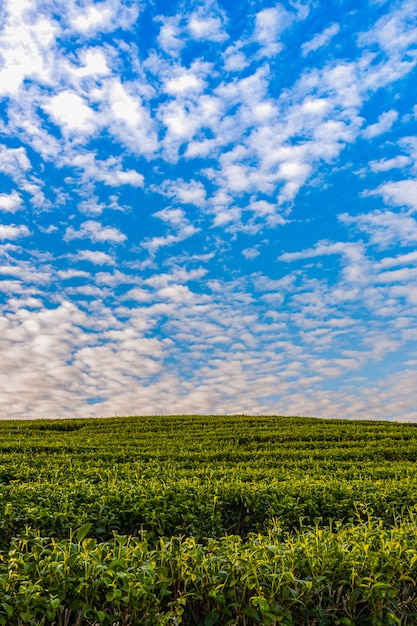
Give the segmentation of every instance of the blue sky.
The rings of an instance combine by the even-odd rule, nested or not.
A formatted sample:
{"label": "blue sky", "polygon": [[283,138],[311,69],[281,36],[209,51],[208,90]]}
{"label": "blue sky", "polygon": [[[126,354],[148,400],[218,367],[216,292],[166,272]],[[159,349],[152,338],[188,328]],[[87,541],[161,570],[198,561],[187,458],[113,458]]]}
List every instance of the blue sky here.
{"label": "blue sky", "polygon": [[0,408],[2,417],[48,417],[183,413],[267,413],[379,419],[417,420],[415,393],[417,386],[417,86],[417,4],[413,1],[368,0],[339,2],[234,0],[187,2],[108,0],[101,1],[5,0],[0,9]]}

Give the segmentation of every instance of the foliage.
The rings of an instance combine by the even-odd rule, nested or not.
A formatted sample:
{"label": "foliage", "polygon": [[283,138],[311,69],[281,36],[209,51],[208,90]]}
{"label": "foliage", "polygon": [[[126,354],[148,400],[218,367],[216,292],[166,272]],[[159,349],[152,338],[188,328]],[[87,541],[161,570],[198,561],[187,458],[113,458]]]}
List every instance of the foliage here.
{"label": "foliage", "polygon": [[0,626],[47,624],[67,626],[109,624],[129,625],[176,624],[207,626],[234,624],[354,625],[417,624],[417,463],[417,427],[411,424],[333,421],[302,418],[227,416],[174,416],[79,420],[0,421]]}

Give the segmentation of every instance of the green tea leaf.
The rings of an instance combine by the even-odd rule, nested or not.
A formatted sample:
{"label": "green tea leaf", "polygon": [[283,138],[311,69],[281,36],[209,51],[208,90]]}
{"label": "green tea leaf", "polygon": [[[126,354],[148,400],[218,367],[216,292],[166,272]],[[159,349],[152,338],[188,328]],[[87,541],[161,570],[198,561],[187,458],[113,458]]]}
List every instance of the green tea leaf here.
{"label": "green tea leaf", "polygon": [[213,611],[207,615],[206,616],[204,620],[204,626],[213,626],[218,622],[219,616],[220,615],[218,611]]}
{"label": "green tea leaf", "polygon": [[244,607],[241,611],[242,614],[247,616],[259,622],[260,620],[259,614],[258,613],[254,608],[250,607]]}
{"label": "green tea leaf", "polygon": [[80,543],[87,535],[90,531],[92,527],[92,523],[84,523],[76,532],[76,536],[75,534],[78,543]]}
{"label": "green tea leaf", "polygon": [[12,606],[6,603],[2,603],[1,605],[4,610],[9,618],[13,615],[14,610]]}

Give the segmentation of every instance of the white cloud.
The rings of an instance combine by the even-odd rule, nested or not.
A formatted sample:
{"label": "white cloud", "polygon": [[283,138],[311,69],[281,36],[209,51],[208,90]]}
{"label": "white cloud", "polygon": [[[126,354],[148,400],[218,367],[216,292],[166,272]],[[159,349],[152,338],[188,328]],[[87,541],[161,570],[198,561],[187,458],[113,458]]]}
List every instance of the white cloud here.
{"label": "white cloud", "polygon": [[[221,84],[215,91],[216,96],[215,111],[206,125],[215,136],[205,136],[200,111],[195,102],[183,104],[177,101],[164,104],[159,111],[159,116],[167,131],[164,141],[168,158],[174,162],[182,145],[187,158],[215,157],[220,165],[220,169],[212,168],[206,170],[211,183],[220,189],[224,187],[242,195],[256,189],[270,194],[280,187],[279,203],[291,203],[299,190],[311,177],[322,159],[329,163],[339,155],[345,143],[355,141],[363,121],[359,115],[360,108],[368,93],[370,83],[365,84],[371,74],[379,81],[379,69],[371,66],[367,56],[355,63],[338,63],[326,65],[322,71],[307,71],[294,86],[277,101],[268,100],[269,69],[265,67],[243,79]],[[286,17],[280,23],[281,7],[261,11],[258,15],[257,38],[265,42],[275,41],[277,32],[284,24]],[[226,156],[225,150],[231,143],[245,148],[238,153]],[[227,49],[232,55],[240,51],[241,42]],[[222,116],[223,112],[237,107],[233,116]],[[388,112],[388,118],[381,117],[380,122],[385,124],[393,112]],[[250,168],[246,162],[249,154],[254,165]],[[327,35],[336,32],[337,26],[333,25]],[[297,145],[291,145],[293,136],[297,136]],[[270,10],[274,15],[274,20],[268,21]]]}
{"label": "white cloud", "polygon": [[10,240],[17,239],[23,237],[29,236],[31,234],[27,226],[23,225],[6,225],[0,224],[0,240]]}
{"label": "white cloud", "polygon": [[335,105],[337,101],[350,117],[354,111],[357,112],[362,104],[363,100],[363,88],[361,84],[362,77],[361,75],[364,71],[359,64],[342,62],[338,61],[335,66],[330,65],[323,74],[318,75],[316,80],[323,79],[323,91],[329,91],[334,100]]}
{"label": "white cloud", "polygon": [[307,55],[311,52],[328,45],[332,38],[339,33],[340,29],[340,24],[334,23],[315,36],[312,40],[304,43],[301,47],[303,56]]}
{"label": "white cloud", "polygon": [[[106,186],[118,187],[124,185],[129,185],[133,187],[142,187],[144,183],[144,179],[143,175],[135,170],[124,170],[121,157],[110,157],[105,160],[99,160],[95,158],[95,154],[91,152],[80,152],[72,158],[72,164],[82,171],[82,178],[84,182],[97,181],[102,181]],[[96,212],[101,212],[99,205]]]}
{"label": "white cloud", "polygon": [[181,144],[190,140],[201,126],[201,119],[196,115],[190,115],[189,107],[175,101],[161,106],[159,112],[160,118],[167,130],[166,136],[163,143],[165,144],[166,148],[167,157],[173,160],[177,158],[178,150]]}
{"label": "white cloud", "polygon": [[411,280],[415,281],[417,277],[417,268],[403,268],[395,270],[382,272],[377,275],[375,279],[377,283],[407,282]]}
{"label": "white cloud", "polygon": [[13,213],[20,209],[22,205],[22,199],[19,193],[14,191],[10,194],[0,193],[0,211],[8,212]]}
{"label": "white cloud", "polygon": [[81,270],[71,269],[69,270],[59,270],[57,273],[59,277],[60,278],[64,280],[70,280],[74,278],[87,278],[87,279],[91,278],[91,274]]}
{"label": "white cloud", "polygon": [[388,171],[392,169],[402,169],[411,163],[411,158],[400,154],[399,156],[389,159],[373,160],[369,162],[369,166],[373,172],[381,172]]}
{"label": "white cloud", "polygon": [[116,120],[120,120],[128,126],[135,127],[142,123],[143,123],[143,112],[140,100],[131,96],[126,90],[120,81],[113,81],[111,87],[111,110]]}
{"label": "white cloud", "polygon": [[186,182],[186,181],[180,179],[175,181],[167,181],[157,190],[168,197],[175,199],[176,202],[180,204],[191,204],[200,208],[204,206],[206,202],[206,192],[205,188],[201,182],[195,181]]}
{"label": "white cloud", "polygon": [[253,259],[259,256],[260,254],[258,247],[252,247],[254,248],[250,248],[242,249],[241,254],[247,259]]}
{"label": "white cloud", "polygon": [[388,54],[398,57],[415,43],[417,42],[417,35],[415,27],[415,18],[417,14],[417,8],[413,0],[405,0],[392,10],[383,15],[369,32],[361,34],[359,40],[362,45],[366,45],[374,42],[378,43],[382,50]]}
{"label": "white cloud", "polygon": [[360,230],[366,233],[369,237],[372,244],[384,249],[396,244],[409,245],[417,242],[417,221],[410,216],[402,214],[398,214],[388,211],[375,211],[368,214],[364,214],[353,217],[346,214],[338,216],[342,223],[355,225]]}
{"label": "white cloud", "polygon": [[405,421],[415,421],[417,417],[411,398],[407,390],[416,385],[417,373],[414,369],[409,368],[400,373],[389,374],[381,380],[365,385],[362,380],[360,386],[353,384],[347,385],[335,394],[323,391],[313,395],[309,394],[297,393],[292,396],[287,407],[288,414],[311,414],[329,418],[343,416],[353,419],[363,419],[364,414],[369,419],[389,419]]}
{"label": "white cloud", "polygon": [[106,124],[112,134],[126,145],[133,153],[150,155],[157,149],[157,139],[154,122],[147,107],[143,103],[140,93],[135,93],[135,85],[131,84],[129,89],[118,79],[109,79],[106,83],[103,91],[97,95],[106,118]]}
{"label": "white cloud", "polygon": [[155,20],[162,22],[162,24],[157,40],[160,47],[167,53],[172,55],[176,54],[182,49],[185,44],[184,40],[181,37],[181,30],[179,26],[179,17],[175,17],[167,18],[160,16]]}
{"label": "white cloud", "polygon": [[173,77],[166,81],[165,86],[165,90],[167,94],[174,95],[180,95],[189,92],[199,93],[203,90],[204,86],[204,82],[197,76],[191,72],[185,72],[177,76]]}
{"label": "white cloud", "polygon": [[304,113],[316,115],[322,115],[326,113],[329,109],[330,104],[327,98],[306,98],[302,104],[301,110]]}
{"label": "white cloud", "polygon": [[9,148],[3,145],[0,145],[0,172],[1,172],[13,178],[17,182],[21,182],[22,178],[29,169],[31,169],[31,164],[27,156],[26,150],[22,147],[18,148]]}
{"label": "white cloud", "polygon": [[376,123],[368,126],[362,131],[362,136],[367,139],[370,139],[380,135],[390,130],[393,124],[398,118],[398,112],[395,110],[390,110],[380,115]]}
{"label": "white cloud", "polygon": [[148,250],[151,254],[155,254],[161,247],[169,246],[189,238],[200,231],[186,218],[185,212],[181,209],[175,209],[167,208],[152,214],[156,217],[162,220],[171,226],[176,232],[176,234],[169,234],[165,236],[157,236],[147,240],[142,245],[142,247]]}
{"label": "white cloud", "polygon": [[53,20],[49,20],[43,15],[37,16],[31,23],[27,21],[30,5],[25,2],[17,2],[9,0],[6,8],[7,16],[0,39],[1,54],[3,58],[3,67],[0,71],[0,94],[13,96],[17,94],[25,78],[35,78],[44,83],[49,83],[51,79],[51,61],[54,55],[52,51],[55,43],[55,38],[59,30],[57,23]]}
{"label": "white cloud", "polygon": [[[265,107],[264,89],[258,84],[254,90],[247,79],[241,81],[243,93],[240,100],[236,99],[238,81],[217,91],[230,104],[240,101],[239,118],[231,128],[240,130],[241,144],[249,146],[251,157],[257,156],[257,171],[252,173],[244,162],[247,152],[243,150],[236,160],[226,159],[222,156],[222,171],[221,175],[213,169],[209,178],[240,194],[251,189],[251,179],[256,187],[270,193],[283,181],[279,198],[280,203],[292,202],[300,188],[309,180],[321,160],[330,163],[339,155],[346,142],[353,142],[359,134],[363,121],[359,115],[360,108],[370,89],[377,89],[386,78],[380,67],[371,65],[371,57],[365,57],[356,63],[340,63],[330,64],[321,71],[314,70],[305,73],[288,93],[288,105],[286,99],[287,93],[281,97],[279,105]],[[265,111],[267,115],[252,132],[247,132],[251,127],[245,108],[246,100],[251,103],[251,111],[254,120],[257,110]],[[380,118],[378,127],[367,130],[370,134],[381,131],[393,122],[396,113],[393,109]],[[206,155],[217,144],[208,142],[189,146],[188,153]],[[393,58],[392,64],[397,73],[410,71],[410,68],[400,67]],[[333,25],[327,35],[335,34],[338,27]],[[297,145],[290,145],[293,136],[297,137]],[[226,135],[227,141],[232,141],[233,135]]]}
{"label": "white cloud", "polygon": [[111,24],[114,14],[112,10],[105,2],[101,2],[99,8],[94,4],[87,7],[87,9],[83,12],[79,12],[72,17],[71,21],[71,25],[77,30],[84,33],[93,30],[103,30]]}
{"label": "white cloud", "polygon": [[163,300],[174,301],[182,304],[194,302],[195,296],[187,286],[178,284],[164,287],[158,290],[157,294],[159,298]]}
{"label": "white cloud", "polygon": [[21,189],[31,195],[30,203],[37,208],[42,208],[45,210],[50,209],[52,205],[51,201],[47,199],[44,192],[42,188],[43,183],[37,178],[31,177],[29,182],[27,181],[21,181]]}
{"label": "white cloud", "polygon": [[417,209],[417,180],[403,180],[392,182],[384,183],[374,190],[365,192],[364,195],[368,195],[373,196],[378,195],[382,196],[385,202],[398,206],[408,206],[414,209]]}
{"label": "white cloud", "polygon": [[255,19],[255,29],[253,39],[259,43],[263,49],[262,51],[265,56],[272,56],[279,53],[282,48],[282,44],[278,41],[281,34],[292,21],[292,16],[284,9],[282,5],[278,4],[274,7],[266,8],[258,12]]}
{"label": "white cloud", "polygon": [[[314,78],[314,87],[319,90],[316,97],[306,96],[306,82],[311,81],[311,75],[302,80],[287,94],[283,94],[279,102],[271,100],[267,97],[268,67],[261,67],[253,74],[239,81],[220,86],[215,92],[228,107],[239,106],[234,118],[226,121],[220,118],[215,139],[189,143],[186,156],[207,156],[222,145],[235,144],[234,150],[220,152],[218,159],[220,171],[212,168],[205,171],[212,182],[221,189],[233,190],[235,194],[262,191],[271,195],[280,189],[279,204],[292,202],[301,187],[305,184],[321,160],[331,162],[342,150],[345,142],[350,142],[355,139],[362,121],[356,113],[361,100],[358,94],[359,87],[353,68],[342,65]],[[342,120],[328,118],[339,117],[339,110],[343,111]],[[295,135],[297,139],[295,146],[290,142]]]}
{"label": "white cloud", "polygon": [[144,182],[144,178],[142,174],[134,170],[128,170],[124,171],[117,169],[107,172],[103,172],[102,177],[103,182],[107,185],[116,187],[122,185],[128,185],[134,187],[143,187]]}
{"label": "white cloud", "polygon": [[279,196],[280,202],[291,201],[296,195],[299,189],[305,182],[311,173],[313,168],[309,164],[294,160],[294,161],[289,160],[281,164],[278,171],[278,179],[284,180],[285,184]]}
{"label": "white cloud", "polygon": [[233,46],[229,46],[223,54],[225,70],[229,72],[238,72],[244,69],[248,66],[249,62],[247,58],[244,53],[240,50],[238,46],[234,45]]}
{"label": "white cloud", "polygon": [[42,106],[49,114],[52,118],[54,122],[60,126],[64,132],[79,132],[89,134],[93,132],[96,126],[94,112],[82,97],[77,94],[67,90],[57,95],[51,97],[48,103]]}
{"label": "white cloud", "polygon": [[223,208],[221,206],[215,208],[215,216],[213,222],[213,226],[218,227],[222,227],[233,222],[238,222],[240,219],[242,211],[238,206]]}
{"label": "white cloud", "polygon": [[188,21],[187,29],[191,37],[196,40],[206,40],[220,42],[227,38],[227,34],[224,32],[221,18],[218,16],[213,16],[205,14],[204,10],[201,10],[191,15]]}
{"label": "white cloud", "polygon": [[39,97],[39,88],[32,83],[28,83],[26,90],[20,90],[19,95],[11,101],[8,109],[9,115],[9,121],[8,126],[3,128],[3,132],[17,136],[19,136],[24,143],[31,148],[44,160],[58,163],[63,151],[62,142],[44,128],[38,113],[39,109],[44,102],[45,96]]}
{"label": "white cloud", "polygon": [[411,252],[406,254],[402,254],[395,257],[387,257],[383,259],[378,263],[378,267],[385,268],[390,267],[394,267],[400,265],[409,264],[417,262],[417,252]]}
{"label": "white cloud", "polygon": [[140,6],[138,3],[126,3],[119,0],[104,0],[98,3],[85,1],[81,10],[79,6],[70,4],[67,9],[69,26],[77,32],[85,36],[92,36],[97,32],[111,32],[118,28],[128,28],[137,20]]}
{"label": "white cloud", "polygon": [[[353,374],[357,376],[375,347],[385,352],[399,349],[399,343],[378,333],[371,333],[366,353],[358,348],[369,328],[362,328],[363,320],[358,325],[353,317],[337,315],[327,307],[330,293],[317,289],[310,294],[304,285],[294,306],[303,316],[292,319],[292,324],[299,323],[310,343],[308,351],[290,337],[283,309],[274,310],[275,320],[272,324],[262,324],[258,301],[253,304],[242,283],[218,281],[209,295],[202,296],[185,285],[178,270],[175,275],[156,275],[146,282],[146,286],[132,289],[132,300],[137,298],[138,307],[119,309],[120,319],[99,301],[101,292],[82,288],[77,293],[91,298],[87,313],[67,302],[52,310],[37,307],[36,312],[17,308],[15,314],[0,320],[1,367],[8,372],[12,385],[2,391],[2,398],[14,397],[13,414],[53,416],[68,415],[151,414],[177,412],[186,412],[311,413],[330,417],[337,406],[338,416],[354,416],[356,410],[370,408],[370,417],[380,417],[381,403],[368,404],[375,397],[359,387],[349,395],[348,386]],[[387,411],[395,412],[401,395],[412,381],[408,374],[396,387],[391,376],[380,388],[389,392]],[[264,288],[292,296],[294,285],[280,280],[270,284],[264,281]],[[170,336],[163,340],[144,338],[143,333],[161,325]],[[20,353],[19,345],[24,345],[27,367],[20,365],[21,375],[15,379],[13,375]],[[98,386],[106,400],[91,409],[86,406],[86,398],[97,395]],[[342,375],[346,386],[330,390],[322,389],[330,379]],[[325,344],[335,349],[337,357],[329,358],[322,355]],[[357,345],[358,349],[340,350],[339,343],[346,332],[345,346]],[[103,284],[109,284],[109,278],[103,276]],[[317,323],[315,327],[308,327],[308,321]]]}
{"label": "white cloud", "polygon": [[[285,229],[249,244],[248,238],[266,226],[285,225],[299,190],[309,184],[322,185],[322,173],[344,164],[336,161],[347,143],[355,141],[360,134],[362,106],[372,92],[409,72],[414,63],[412,19],[416,8],[390,7],[390,18],[372,28],[362,56],[346,62],[345,35],[331,53],[334,60],[306,68],[278,83],[274,55],[280,51],[282,31],[303,15],[299,4],[287,14],[281,5],[260,9],[255,17],[255,31],[228,45],[226,18],[213,1],[161,21],[157,49],[148,54],[131,36],[104,37],[100,46],[95,36],[131,25],[140,4],[106,0],[98,4],[87,0],[79,6],[64,3],[57,23],[46,3],[8,2],[10,16],[25,24],[23,31],[8,29],[2,44],[17,73],[0,131],[29,148],[0,149],[0,170],[17,181],[16,192],[0,194],[0,207],[10,212],[31,193],[33,205],[55,211],[38,219],[51,244],[64,234],[73,251],[82,238],[105,250],[86,250],[59,256],[8,244],[0,246],[2,286],[9,313],[1,319],[0,348],[2,373],[18,372],[13,388],[1,388],[1,401],[18,413],[56,415],[58,411],[85,415],[87,395],[96,396],[98,386],[107,400],[91,410],[98,413],[180,411],[301,411],[303,406],[318,414],[354,415],[359,406],[377,412],[364,391],[325,389],[328,379],[356,371],[382,354],[410,349],[417,296],[414,252],[373,260],[371,246],[328,241],[285,256]],[[283,275],[282,282],[264,277],[258,294],[246,286],[253,278],[210,281],[199,265],[218,260],[224,269],[237,244],[246,260],[275,251],[281,259],[307,262],[291,268],[275,263],[268,268],[269,275]],[[138,210],[135,188],[144,186],[144,171],[149,191],[160,193],[156,216],[156,237],[131,232],[128,240],[120,228],[71,214],[77,210],[95,216],[110,208],[123,211]],[[398,244],[415,248],[416,228],[411,216],[377,211],[369,216],[344,217],[344,225],[355,225],[379,248]],[[400,206],[415,207],[413,179],[386,182],[371,193]],[[117,270],[118,259],[108,252],[124,241],[135,245],[128,258],[149,254],[149,262],[126,261],[126,276]],[[401,405],[403,389],[416,381],[411,376],[387,381],[389,411]],[[412,165],[415,156],[390,158],[389,148],[378,161],[370,161],[375,173]],[[339,27],[334,24],[302,47],[305,54],[327,44]],[[382,117],[364,132],[374,136],[394,121]],[[186,239],[199,232],[199,254],[191,254]],[[62,138],[39,111],[44,107],[63,130]],[[57,189],[42,185],[53,170]],[[79,307],[68,302],[52,310],[60,298],[75,298]],[[4,227],[15,239],[25,226]],[[191,59],[191,50],[203,50],[204,62]],[[28,296],[40,296],[34,312]],[[117,189],[107,198],[103,184]],[[83,261],[96,266],[86,273]],[[231,77],[218,70],[222,62]],[[100,140],[89,145],[92,133]],[[388,41],[394,31],[399,41]],[[31,261],[21,262],[23,251]],[[57,289],[44,288],[54,281]]]}
{"label": "white cloud", "polygon": [[156,217],[168,223],[173,226],[180,226],[185,223],[188,223],[188,220],[186,220],[185,213],[182,209],[174,209],[168,208],[170,209],[164,209],[158,212],[153,214],[155,218]]}
{"label": "white cloud", "polygon": [[96,78],[109,74],[110,70],[108,66],[108,61],[103,49],[97,48],[88,48],[81,51],[79,57],[83,65],[75,67],[73,64],[67,63],[67,71],[80,79],[95,77]]}
{"label": "white cloud", "polygon": [[281,207],[277,204],[273,204],[264,200],[261,200],[252,202],[248,205],[247,209],[253,212],[252,222],[257,219],[261,220],[271,227],[274,227],[278,225],[284,225],[287,221],[283,215]]}
{"label": "white cloud", "polygon": [[96,265],[115,265],[115,261],[113,257],[106,253],[100,251],[92,250],[80,250],[74,255],[72,255],[72,258],[77,261],[88,261]]}
{"label": "white cloud", "polygon": [[[166,158],[173,161],[178,160],[178,153],[182,145],[186,146],[186,156],[196,157],[201,150],[200,140],[205,141],[204,136],[209,129],[216,137],[220,130],[219,123],[222,115],[223,100],[213,94],[197,93],[192,85],[187,84],[188,79],[191,75],[197,80],[192,82],[197,90],[206,82],[206,78],[210,75],[211,65],[207,63],[195,62],[191,66],[189,71],[186,75],[187,80],[182,86],[185,90],[179,90],[175,99],[170,99],[159,106],[157,117],[165,133],[162,143]],[[171,72],[164,72],[163,81],[174,80],[175,85],[178,77],[184,76],[184,72],[181,68]],[[198,142],[189,143],[198,135]],[[189,92],[187,87],[193,87]]]}
{"label": "white cloud", "polygon": [[139,302],[148,302],[152,300],[153,295],[149,290],[143,289],[139,287],[136,287],[131,289],[125,293],[122,299],[124,300],[133,300]]}
{"label": "white cloud", "polygon": [[73,239],[86,238],[90,239],[93,243],[102,242],[121,243],[127,239],[126,235],[117,228],[113,227],[105,227],[99,222],[93,220],[89,220],[81,224],[80,230],[76,230],[72,227],[68,227],[65,233],[64,240],[69,241]]}
{"label": "white cloud", "polygon": [[[274,216],[278,210],[278,206],[264,200],[260,200],[251,203],[250,206],[251,210],[257,215],[263,217],[268,216]],[[282,222],[280,223],[284,223],[283,218],[281,218]]]}
{"label": "white cloud", "polygon": [[[309,259],[336,254],[340,254],[343,258],[343,277],[348,283],[361,284],[365,284],[371,279],[370,264],[365,256],[363,246],[361,242],[352,243],[350,242],[335,242],[321,241],[313,248],[306,249],[298,252],[284,253],[279,256],[278,260],[286,262],[291,262],[300,260]],[[345,216],[341,216],[341,220],[344,221]]]}

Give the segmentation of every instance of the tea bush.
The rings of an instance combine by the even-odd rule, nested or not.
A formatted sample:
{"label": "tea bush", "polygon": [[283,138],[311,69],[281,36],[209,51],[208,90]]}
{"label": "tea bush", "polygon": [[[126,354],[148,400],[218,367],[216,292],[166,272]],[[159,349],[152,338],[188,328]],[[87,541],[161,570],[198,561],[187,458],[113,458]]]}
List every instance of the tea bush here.
{"label": "tea bush", "polygon": [[204,626],[241,624],[348,625],[417,624],[417,426],[382,422],[325,420],[271,416],[162,416],[103,419],[0,422],[0,626],[49,624],[66,626],[108,624],[129,625],[178,624]]}

